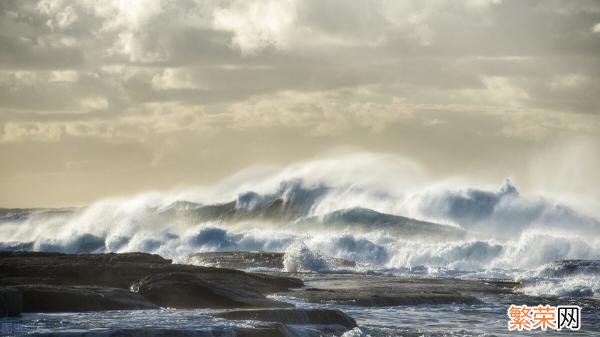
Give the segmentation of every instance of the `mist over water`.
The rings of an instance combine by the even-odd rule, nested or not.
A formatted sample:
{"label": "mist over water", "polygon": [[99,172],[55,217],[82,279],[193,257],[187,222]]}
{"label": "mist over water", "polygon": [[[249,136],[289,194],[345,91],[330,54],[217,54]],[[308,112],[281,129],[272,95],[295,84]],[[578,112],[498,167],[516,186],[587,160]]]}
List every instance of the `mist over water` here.
{"label": "mist over water", "polygon": [[[180,192],[143,194],[129,198],[102,200],[83,208],[69,209],[4,210],[0,216],[0,249],[70,252],[117,252],[140,251],[159,254],[185,264],[189,255],[196,252],[241,250],[286,252],[285,267],[291,271],[325,271],[336,268],[328,259],[341,258],[358,262],[355,271],[378,271],[404,274],[467,277],[536,278],[535,287],[525,288],[530,293],[561,292],[589,297],[600,296],[597,272],[588,270],[578,275],[540,275],[539,270],[552,261],[570,259],[600,259],[600,220],[544,197],[522,195],[510,181],[501,182],[495,189],[431,180],[416,163],[392,156],[368,154],[360,154],[298,164],[279,170],[265,169],[245,171],[213,186]],[[570,279],[563,290],[549,285],[558,277]]]}

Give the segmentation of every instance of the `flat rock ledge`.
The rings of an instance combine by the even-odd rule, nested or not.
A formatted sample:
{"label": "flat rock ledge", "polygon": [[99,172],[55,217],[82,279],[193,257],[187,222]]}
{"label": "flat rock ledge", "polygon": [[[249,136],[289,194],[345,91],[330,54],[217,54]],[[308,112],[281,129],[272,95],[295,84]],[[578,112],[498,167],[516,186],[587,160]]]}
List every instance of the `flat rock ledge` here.
{"label": "flat rock ledge", "polygon": [[434,305],[457,304],[473,305],[483,303],[480,299],[492,295],[510,295],[515,284],[491,282],[480,280],[469,280],[434,278],[409,278],[390,275],[333,274],[316,274],[305,277],[305,287],[280,294],[301,299],[307,302],[316,303],[372,307],[382,307],[427,304]]}

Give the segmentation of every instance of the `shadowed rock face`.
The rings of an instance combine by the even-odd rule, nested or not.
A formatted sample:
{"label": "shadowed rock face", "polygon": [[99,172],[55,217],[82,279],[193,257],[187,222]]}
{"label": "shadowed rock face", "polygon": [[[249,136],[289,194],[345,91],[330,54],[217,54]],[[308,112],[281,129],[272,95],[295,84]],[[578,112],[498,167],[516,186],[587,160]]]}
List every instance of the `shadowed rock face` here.
{"label": "shadowed rock face", "polygon": [[287,307],[291,305],[270,300],[266,298],[260,292],[243,289],[245,287],[234,287],[230,284],[218,284],[204,280],[201,275],[189,273],[166,273],[147,276],[133,283],[131,290],[142,295],[149,300],[154,303],[164,307],[183,308],[233,308],[256,307]]}
{"label": "shadowed rock face", "polygon": [[22,312],[23,302],[22,296],[21,292],[16,289],[10,288],[0,288],[0,317],[9,316],[18,316]]}
{"label": "shadowed rock face", "polygon": [[150,302],[142,296],[123,289],[113,288],[81,286],[69,286],[41,285],[24,285],[14,286],[22,293],[24,312],[54,312],[77,311],[116,310],[149,309],[159,308]]}
{"label": "shadowed rock face", "polygon": [[132,283],[148,275],[175,272],[183,272],[200,274],[207,281],[233,285],[255,290],[262,293],[270,293],[303,286],[302,281],[297,278],[272,276],[260,274],[246,273],[238,270],[175,264],[157,255],[141,253],[73,254],[26,252],[0,252],[0,285],[31,284],[39,283],[61,285],[85,285],[102,286],[128,289]]}
{"label": "shadowed rock face", "polygon": [[339,310],[327,309],[279,309],[275,310],[269,309],[260,309],[256,310],[243,310],[229,311],[217,314],[214,316],[232,320],[252,320],[270,322],[276,322],[286,324],[303,324],[326,325],[339,325],[349,329],[356,327],[356,321],[352,318]]}

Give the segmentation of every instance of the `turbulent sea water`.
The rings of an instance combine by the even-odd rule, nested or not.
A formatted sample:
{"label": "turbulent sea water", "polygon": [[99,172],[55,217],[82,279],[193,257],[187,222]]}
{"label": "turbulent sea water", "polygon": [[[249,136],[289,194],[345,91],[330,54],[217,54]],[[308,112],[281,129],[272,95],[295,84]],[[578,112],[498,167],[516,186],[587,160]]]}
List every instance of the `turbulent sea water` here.
{"label": "turbulent sea water", "polygon": [[[356,157],[318,161],[290,167],[279,172],[255,171],[240,174],[209,188],[174,193],[150,193],[129,198],[105,200],[84,207],[56,209],[0,209],[0,249],[69,252],[119,252],[140,251],[159,254],[180,263],[188,263],[189,254],[212,251],[264,251],[285,252],[284,270],[294,272],[330,272],[383,273],[414,276],[505,279],[523,281],[520,291],[527,295],[593,299],[600,299],[600,265],[588,261],[600,259],[600,220],[543,196],[523,196],[509,180],[494,189],[433,182],[425,177],[414,164],[381,156],[364,155]],[[365,324],[391,330],[390,334],[440,336],[511,335],[490,328],[490,322],[505,321],[506,307],[490,305],[474,307],[449,306],[384,309],[351,309],[350,313]],[[356,261],[356,267],[339,267],[334,258]],[[408,310],[413,318],[408,321],[400,319]],[[185,313],[181,313],[181,324],[197,324],[186,322]],[[59,316],[48,315],[45,319],[51,321]],[[67,319],[79,320],[79,313]],[[101,321],[108,312],[95,317]],[[424,323],[433,317],[435,323]]]}

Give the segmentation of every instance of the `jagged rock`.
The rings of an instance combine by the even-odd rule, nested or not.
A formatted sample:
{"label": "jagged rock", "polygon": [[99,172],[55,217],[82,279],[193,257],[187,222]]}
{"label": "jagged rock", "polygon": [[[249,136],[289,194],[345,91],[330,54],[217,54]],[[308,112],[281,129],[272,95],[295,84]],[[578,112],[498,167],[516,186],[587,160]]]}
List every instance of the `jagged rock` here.
{"label": "jagged rock", "polygon": [[308,324],[321,325],[339,325],[351,329],[357,326],[355,320],[340,310],[330,309],[297,309],[269,309],[241,310],[229,311],[216,314],[215,316],[231,320],[252,320],[270,322],[276,322],[286,324],[300,324],[304,325]]}
{"label": "jagged rock", "polygon": [[180,273],[168,273],[149,275],[132,284],[131,290],[143,296],[152,302],[163,307],[184,308],[230,308],[253,307],[285,307],[291,305],[270,300],[258,291],[240,285],[234,286],[230,283],[215,283],[205,280],[202,275],[190,273]]}
{"label": "jagged rock", "polygon": [[114,310],[153,309],[158,307],[151,303],[142,296],[123,289],[101,287],[79,286],[62,286],[37,284],[35,285],[19,285],[14,287],[22,294],[24,312],[66,312],[81,311]]}
{"label": "jagged rock", "polygon": [[23,301],[21,292],[17,289],[11,288],[0,288],[0,317],[11,316],[18,316],[22,312],[23,306]]}

